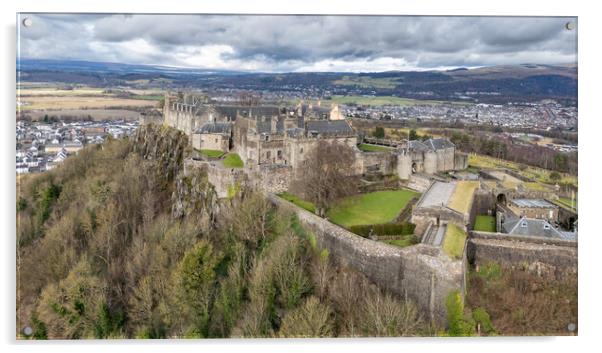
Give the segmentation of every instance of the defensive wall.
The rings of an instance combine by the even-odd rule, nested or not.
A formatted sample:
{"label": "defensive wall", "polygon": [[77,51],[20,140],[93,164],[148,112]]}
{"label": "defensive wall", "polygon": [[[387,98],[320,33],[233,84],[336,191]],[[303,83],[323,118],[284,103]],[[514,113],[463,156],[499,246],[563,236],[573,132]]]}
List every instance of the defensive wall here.
{"label": "defensive wall", "polygon": [[525,267],[542,275],[547,275],[558,277],[577,274],[577,241],[557,239],[550,239],[539,237],[508,235],[510,234],[470,231],[467,246],[467,258],[469,263],[478,266],[492,262],[496,262],[509,267]]}
{"label": "defensive wall", "polygon": [[456,290],[463,294],[465,286],[465,261],[452,259],[433,246],[422,244],[401,248],[361,237],[338,226],[272,194],[268,194],[270,201],[280,207],[295,213],[304,227],[314,233],[320,247],[327,249],[337,262],[344,266],[348,266],[362,273],[380,287],[388,290],[402,297],[407,297],[411,299],[418,305],[420,312],[428,314],[431,321],[441,326],[446,325],[446,316],[445,299],[450,292]]}

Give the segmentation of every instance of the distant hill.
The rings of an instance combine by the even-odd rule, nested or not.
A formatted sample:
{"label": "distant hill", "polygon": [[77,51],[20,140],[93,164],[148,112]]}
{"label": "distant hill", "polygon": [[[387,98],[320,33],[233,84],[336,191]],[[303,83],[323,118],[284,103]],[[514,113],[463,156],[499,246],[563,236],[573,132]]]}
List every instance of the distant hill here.
{"label": "distant hill", "polygon": [[211,89],[240,89],[285,92],[291,92],[298,96],[314,95],[359,95],[392,96],[418,99],[461,100],[472,102],[500,103],[513,102],[533,102],[545,99],[554,99],[569,106],[577,103],[577,65],[560,65],[521,64],[474,68],[460,68],[444,71],[396,71],[353,73],[329,72],[273,73],[209,70],[161,66],[79,61],[22,59],[17,66],[22,82],[53,82],[71,84],[85,84],[99,87],[128,86],[147,88],[176,89],[206,88]]}

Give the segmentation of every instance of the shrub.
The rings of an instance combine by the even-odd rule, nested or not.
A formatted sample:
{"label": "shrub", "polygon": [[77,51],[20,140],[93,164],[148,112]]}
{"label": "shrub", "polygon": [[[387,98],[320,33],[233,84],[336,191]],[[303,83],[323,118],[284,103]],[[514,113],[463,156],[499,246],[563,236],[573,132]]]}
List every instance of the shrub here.
{"label": "shrub", "polygon": [[350,231],[363,237],[368,237],[372,230],[372,234],[377,236],[386,235],[410,235],[414,233],[415,228],[415,224],[404,222],[406,223],[387,223],[383,224],[361,225],[356,225],[349,228]]}
{"label": "shrub", "polygon": [[469,322],[472,320],[466,320],[464,316],[464,307],[460,293],[457,291],[451,291],[446,298],[446,306],[448,325],[448,334],[451,336],[470,336],[474,334],[474,323]]}
{"label": "shrub", "polygon": [[317,298],[312,296],[307,299],[302,305],[286,314],[282,322],[279,333],[279,337],[331,337],[333,333],[332,309],[326,304],[322,304]]}
{"label": "shrub", "polygon": [[483,332],[489,335],[491,334],[495,334],[495,330],[491,321],[489,313],[483,308],[479,307],[473,311],[472,316],[476,324],[479,325],[480,329]]}

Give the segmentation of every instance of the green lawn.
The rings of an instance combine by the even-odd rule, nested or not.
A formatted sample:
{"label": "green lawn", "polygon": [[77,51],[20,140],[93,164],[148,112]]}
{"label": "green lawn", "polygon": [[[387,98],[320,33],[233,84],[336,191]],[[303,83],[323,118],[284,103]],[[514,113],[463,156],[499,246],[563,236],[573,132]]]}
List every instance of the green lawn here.
{"label": "green lawn", "polygon": [[491,232],[496,232],[495,216],[481,215],[477,215],[476,217],[474,226],[474,230],[478,231]]}
{"label": "green lawn", "polygon": [[363,143],[357,146],[361,151],[368,152],[387,152],[392,151],[392,149],[387,147],[375,145],[367,144]]}
{"label": "green lawn", "polygon": [[445,238],[443,242],[443,251],[451,257],[456,259],[460,259],[462,257],[464,246],[467,236],[467,235],[462,229],[455,225],[450,223],[447,227]]}
{"label": "green lawn", "polygon": [[226,155],[227,156],[223,159],[223,163],[224,167],[229,168],[243,168],[244,164],[239,155],[235,153],[230,153]]}
{"label": "green lawn", "polygon": [[218,158],[224,155],[224,152],[219,150],[203,149],[197,151],[201,152],[200,153],[207,157],[212,158]]}
{"label": "green lawn", "polygon": [[342,226],[346,228],[356,225],[375,224],[387,223],[393,221],[402,209],[406,207],[411,198],[420,194],[404,189],[399,190],[380,191],[349,197],[341,200],[330,209],[327,213],[328,218],[334,223]]}
{"label": "green lawn", "polygon": [[394,245],[400,247],[405,247],[417,244],[418,243],[418,239],[413,235],[407,235],[400,239],[390,240],[384,240],[383,242],[388,243],[386,244]]}
{"label": "green lawn", "polygon": [[576,209],[578,208],[578,201],[576,198],[573,200],[573,204],[571,204],[571,200],[570,198],[566,198],[560,197],[557,201],[556,199],[557,203],[558,203],[565,206],[569,208]]}
{"label": "green lawn", "polygon": [[310,212],[315,213],[315,205],[312,203],[304,200],[300,198],[295,195],[285,192],[277,195],[280,197]]}

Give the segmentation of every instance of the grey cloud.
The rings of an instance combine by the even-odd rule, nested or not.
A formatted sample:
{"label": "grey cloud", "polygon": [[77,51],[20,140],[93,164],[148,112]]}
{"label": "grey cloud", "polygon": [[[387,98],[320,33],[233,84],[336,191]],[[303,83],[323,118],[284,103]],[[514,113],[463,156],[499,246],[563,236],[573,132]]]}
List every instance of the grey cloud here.
{"label": "grey cloud", "polygon": [[[232,53],[223,53],[220,59],[235,66],[248,61],[258,61],[265,69],[274,71],[293,70],[327,60],[341,60],[345,62],[364,60],[368,62],[382,58],[404,59],[412,67],[425,69],[437,67],[515,64],[527,61],[550,64],[576,61],[576,31],[567,31],[563,25],[571,18],[479,17],[409,17],[387,16],[288,16],[154,15],[42,15],[33,19],[39,26],[22,32],[22,53],[23,57],[73,58],[170,65],[186,65],[186,56],[191,49],[212,45],[226,45],[234,49]],[[129,50],[123,44],[142,39],[156,50],[152,53]]]}

